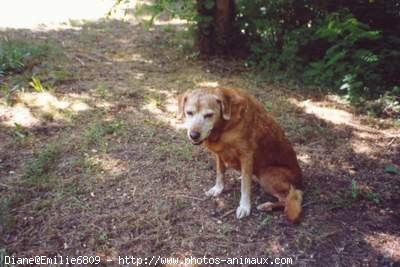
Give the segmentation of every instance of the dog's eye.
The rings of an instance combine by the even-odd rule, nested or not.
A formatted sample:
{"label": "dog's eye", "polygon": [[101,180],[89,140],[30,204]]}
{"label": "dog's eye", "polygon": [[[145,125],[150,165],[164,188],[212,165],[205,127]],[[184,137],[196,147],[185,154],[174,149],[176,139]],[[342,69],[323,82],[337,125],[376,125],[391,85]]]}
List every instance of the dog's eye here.
{"label": "dog's eye", "polygon": [[213,113],[207,113],[209,114],[205,114],[204,117],[205,118],[211,118],[213,115]]}
{"label": "dog's eye", "polygon": [[188,111],[185,113],[189,116],[192,116],[193,114],[193,112],[192,111]]}

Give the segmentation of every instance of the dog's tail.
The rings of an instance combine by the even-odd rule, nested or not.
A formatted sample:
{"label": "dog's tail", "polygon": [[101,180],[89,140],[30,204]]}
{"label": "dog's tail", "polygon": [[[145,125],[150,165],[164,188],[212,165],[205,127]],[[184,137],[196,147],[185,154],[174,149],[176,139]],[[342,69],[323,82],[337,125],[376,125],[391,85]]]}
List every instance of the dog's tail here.
{"label": "dog's tail", "polygon": [[300,190],[296,189],[292,186],[291,185],[289,193],[286,199],[285,209],[284,211],[289,220],[297,224],[299,220],[302,212],[302,208],[303,192]]}

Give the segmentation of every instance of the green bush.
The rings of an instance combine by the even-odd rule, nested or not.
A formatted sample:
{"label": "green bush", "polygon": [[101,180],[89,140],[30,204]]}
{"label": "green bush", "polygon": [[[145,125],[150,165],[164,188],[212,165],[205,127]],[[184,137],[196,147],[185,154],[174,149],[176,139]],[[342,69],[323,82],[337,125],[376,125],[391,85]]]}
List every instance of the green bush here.
{"label": "green bush", "polygon": [[[276,80],[282,81],[295,80],[306,85],[316,86],[345,95],[352,104],[366,108],[374,107],[373,113],[377,114],[377,103],[386,103],[382,110],[399,102],[399,96],[400,75],[397,73],[400,68],[400,35],[396,35],[391,31],[370,26],[356,18],[354,14],[347,9],[342,7],[335,11],[325,9],[318,5],[318,1],[299,1],[289,0],[269,1],[265,0],[251,1],[237,1],[237,16],[236,20],[247,43],[250,53],[248,63],[259,67]],[[365,102],[374,100],[374,104]],[[375,101],[382,98],[386,100]]]}
{"label": "green bush", "polygon": [[382,78],[376,70],[380,60],[379,51],[372,50],[371,45],[382,38],[378,31],[373,31],[366,25],[360,22],[350,14],[332,13],[327,16],[317,27],[313,35],[314,40],[322,40],[328,44],[328,46],[322,59],[310,63],[304,73],[304,78],[309,83],[329,87],[339,88],[347,94],[352,102],[359,102],[359,97],[362,95],[372,96],[376,92],[375,89],[379,89],[379,83]]}
{"label": "green bush", "polygon": [[[299,44],[294,43],[300,40],[294,37],[310,19],[316,16],[308,8],[304,7],[304,1],[283,0],[275,1],[247,1],[241,0],[237,2],[237,13],[236,22],[240,28],[244,38],[246,39],[250,52],[250,62],[264,68],[274,71],[283,70],[283,64],[295,58],[295,54]],[[290,34],[294,39],[287,39]],[[296,19],[296,17],[301,17],[301,19]]]}

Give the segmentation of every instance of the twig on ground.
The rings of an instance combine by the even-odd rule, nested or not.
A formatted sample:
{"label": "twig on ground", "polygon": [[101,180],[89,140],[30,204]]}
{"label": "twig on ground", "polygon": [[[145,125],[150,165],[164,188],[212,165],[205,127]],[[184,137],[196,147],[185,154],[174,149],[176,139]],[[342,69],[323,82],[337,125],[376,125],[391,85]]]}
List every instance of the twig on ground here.
{"label": "twig on ground", "polygon": [[174,195],[169,195],[172,197],[178,197],[192,199],[200,201],[204,201],[208,198],[201,198],[193,196],[185,195],[181,194],[178,194]]}
{"label": "twig on ground", "polygon": [[235,212],[235,209],[232,209],[224,213],[221,217],[221,219],[222,219],[230,215]]}
{"label": "twig on ground", "polygon": [[309,202],[308,202],[302,205],[303,208],[313,204],[317,202],[318,201],[311,201]]}
{"label": "twig on ground", "polygon": [[83,66],[85,66],[85,62],[78,57],[76,56],[73,57]]}
{"label": "twig on ground", "polygon": [[0,186],[5,187],[3,188],[13,189],[15,188],[11,186],[6,184],[0,183]]}
{"label": "twig on ground", "polygon": [[389,143],[386,145],[390,147],[398,137],[393,137]]}

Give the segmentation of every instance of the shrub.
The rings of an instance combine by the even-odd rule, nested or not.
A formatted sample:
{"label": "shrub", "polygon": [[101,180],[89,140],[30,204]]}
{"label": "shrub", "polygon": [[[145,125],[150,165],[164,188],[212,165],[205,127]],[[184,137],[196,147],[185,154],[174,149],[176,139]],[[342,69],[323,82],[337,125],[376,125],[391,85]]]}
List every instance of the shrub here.
{"label": "shrub", "polygon": [[[398,72],[400,68],[400,38],[391,31],[386,31],[382,28],[374,28],[356,18],[348,9],[342,7],[333,12],[318,5],[316,1],[293,1],[289,0],[269,1],[237,1],[237,21],[250,50],[249,63],[257,66],[267,73],[272,77],[287,81],[291,79],[309,85],[332,90],[345,95],[352,104],[368,109],[373,105],[375,114],[379,114],[376,107],[382,105],[382,111],[398,103],[400,79]],[[366,103],[368,99],[376,104]]]}
{"label": "shrub", "polygon": [[381,34],[377,31],[373,31],[366,25],[360,22],[350,14],[332,13],[325,18],[314,33],[313,39],[325,41],[328,45],[323,57],[319,60],[310,63],[304,74],[305,80],[310,83],[328,87],[340,88],[346,92],[352,102],[357,102],[360,95],[372,95],[375,88],[379,85],[379,81],[382,77],[376,71],[379,61],[378,51],[375,51],[369,47],[376,41],[381,39]]}

